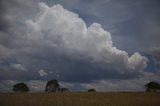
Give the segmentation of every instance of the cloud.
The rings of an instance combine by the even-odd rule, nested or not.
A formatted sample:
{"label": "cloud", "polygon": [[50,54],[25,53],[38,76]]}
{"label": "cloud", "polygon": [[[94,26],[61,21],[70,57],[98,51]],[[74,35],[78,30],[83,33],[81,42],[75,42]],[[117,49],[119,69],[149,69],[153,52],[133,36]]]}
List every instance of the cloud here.
{"label": "cloud", "polygon": [[13,85],[17,82],[13,80],[0,80],[0,92],[11,92],[12,90]]}
{"label": "cloud", "polygon": [[12,60],[0,59],[0,71],[1,69],[0,74],[0,80],[10,80],[15,79],[13,80],[18,79],[16,80],[21,79],[25,80],[23,79],[25,79],[27,74],[28,74],[28,70],[26,66],[22,64],[18,63],[14,60],[10,59]]}
{"label": "cloud", "polygon": [[[26,15],[30,15],[34,12],[35,12],[37,8],[36,5],[37,7],[36,3],[40,0],[26,0],[28,1],[24,0],[11,0],[13,1],[7,0],[1,0],[0,3],[0,10],[1,8],[0,15],[1,15],[0,18],[0,30],[3,31],[7,31],[8,29],[9,28],[15,26],[17,26],[17,22],[18,23],[22,22],[22,20],[26,19],[26,17],[25,19]],[[29,10],[30,12],[27,11]]]}
{"label": "cloud", "polygon": [[25,71],[26,69],[24,65],[20,64],[13,64],[12,63],[11,68],[15,70]]}
{"label": "cloud", "polygon": [[[120,80],[115,79],[105,80],[105,79],[93,81],[88,83],[84,82],[85,83],[78,83],[68,82],[64,82],[60,81],[59,83],[61,87],[63,87],[67,88],[71,91],[87,91],[89,89],[93,88],[97,90],[98,91],[145,91],[145,89],[144,85],[149,82],[151,81],[155,81],[159,83],[160,81],[159,76],[160,78],[160,72],[155,73],[151,73],[145,72],[137,78],[125,80],[123,79],[118,79]],[[25,81],[19,80],[0,80],[0,92],[11,92],[12,90],[13,85],[17,83],[22,82],[26,83],[29,87],[31,92],[44,92],[47,81],[41,80],[29,80]]]}
{"label": "cloud", "polygon": [[46,70],[41,69],[41,70],[38,71],[39,75],[42,76],[47,76],[48,74]]}
{"label": "cloud", "polygon": [[0,58],[5,58],[10,56],[13,51],[1,45],[0,46]]}
{"label": "cloud", "polygon": [[[86,0],[85,2],[81,0],[81,4],[77,6],[78,10],[76,11],[84,19],[87,23],[98,22],[102,24],[104,28],[105,29],[109,30],[110,33],[112,33],[112,37],[114,42],[114,44],[117,48],[121,48],[122,50],[126,50],[127,52],[132,53],[135,51],[148,52],[148,48],[155,46],[160,46],[159,39],[160,39],[159,32],[160,34],[159,11],[159,1],[155,0],[149,1],[130,1],[122,0],[118,1],[114,0],[102,0],[97,2],[96,0],[90,2],[90,0]],[[140,40],[139,36],[140,37],[142,38]],[[143,42],[141,41],[143,38]]]}
{"label": "cloud", "polygon": [[152,81],[160,82],[159,78],[160,76],[159,72],[155,73],[150,73],[147,72],[143,73],[143,75],[141,75],[137,78],[125,80],[121,79],[117,80],[116,79],[108,80],[102,80],[94,81],[90,83],[85,83],[79,84],[85,89],[95,88],[98,91],[144,91],[145,89],[144,85],[149,82]]}
{"label": "cloud", "polygon": [[49,46],[57,52],[68,56],[82,55],[83,57],[87,57],[92,59],[92,62],[102,62],[107,66],[112,65],[111,69],[117,67],[116,71],[117,70],[122,67],[123,71],[126,71],[135,70],[141,71],[146,68],[147,64],[147,58],[143,56],[142,57],[139,53],[135,53],[129,57],[127,52],[126,52],[122,50],[118,49],[112,45],[112,38],[109,32],[103,29],[101,25],[97,23],[94,23],[87,27],[84,21],[80,18],[79,18],[78,14],[72,12],[65,9],[60,5],[55,5],[51,7],[49,7],[44,3],[39,3],[39,7],[41,11],[41,15],[40,15],[35,19],[37,20],[30,20],[26,21],[26,24],[30,30],[30,33],[28,33],[28,38],[31,39],[39,45],[43,45]]}
{"label": "cloud", "polygon": [[159,47],[155,47],[150,50],[155,60],[157,66],[160,66],[160,48]]}
{"label": "cloud", "polygon": [[26,82],[27,84],[30,88],[31,92],[42,92],[46,89],[45,88],[47,82],[46,81],[38,80],[31,80]]}
{"label": "cloud", "polygon": [[0,80],[0,92],[13,92],[12,89],[13,89],[13,85],[18,83],[22,82],[26,84],[28,84],[26,85],[30,88],[30,92],[43,92],[45,90],[46,82],[47,81],[37,80],[30,80],[26,81],[16,80]]}
{"label": "cloud", "polygon": [[[101,90],[106,88],[116,90],[121,82],[126,86],[129,82],[134,83],[136,88],[127,86],[126,89],[139,89],[142,83],[137,84],[139,79],[143,83],[139,76],[143,77],[152,74],[149,78],[152,76],[151,80],[156,80],[158,78],[155,72],[144,75],[148,63],[148,59],[137,52],[133,53],[135,50],[142,51],[149,47],[155,46],[158,47],[159,43],[158,36],[159,31],[158,16],[159,8],[158,3],[151,1],[144,2],[140,1],[133,2],[131,1],[126,2],[122,1],[118,2],[113,0],[102,0],[98,2],[94,0],[93,2],[80,0],[73,0],[75,2],[54,0],[55,1],[37,0],[11,0],[1,0],[0,3],[0,73],[0,80],[33,80],[37,80],[41,85],[42,80],[58,79],[59,81],[72,89],[86,88],[95,85],[100,86],[96,89]],[[153,55],[158,66],[159,63],[158,49],[152,51],[152,55]],[[48,74],[42,77],[38,74],[41,69],[46,69],[41,73],[46,73]],[[23,69],[21,66],[25,67],[26,71],[18,71],[18,69]],[[39,1],[43,1],[46,3],[40,3],[37,5]],[[36,81],[30,85],[36,85]],[[149,11],[146,15],[144,11]],[[63,5],[54,5],[59,3]],[[148,6],[151,8],[143,8]],[[139,41],[143,38],[143,42]],[[107,88],[110,85],[114,86]],[[106,83],[106,86],[102,86]],[[119,89],[125,89],[122,87]],[[155,79],[152,77],[155,76]]]}
{"label": "cloud", "polygon": [[[21,73],[20,75],[16,73],[9,78],[16,80],[21,78],[24,80],[33,80],[33,78],[36,80],[40,80],[44,78],[39,76],[47,75],[46,80],[48,79],[55,78],[62,81],[75,82],[90,82],[94,80],[107,79],[125,79],[137,77],[137,75],[142,74],[144,70],[147,66],[148,59],[144,56],[137,52],[133,53],[133,55],[129,55],[126,51],[121,50],[114,46],[113,45],[112,37],[110,33],[102,28],[102,26],[98,23],[94,23],[89,26],[87,26],[83,19],[79,17],[79,15],[64,8],[60,5],[54,5],[50,7],[44,3],[39,3],[39,12],[36,12],[32,17],[28,17],[29,20],[24,21],[21,20],[22,25],[17,24],[17,26],[10,29],[9,32],[5,33],[7,36],[5,39],[4,35],[4,31],[0,36],[5,40],[12,43],[6,43],[2,42],[0,48],[3,48],[9,54],[5,54],[5,52],[0,52],[0,57],[4,59],[3,61],[14,60],[14,62],[10,61],[6,64],[19,64],[24,65],[27,70],[24,75]],[[7,79],[8,77],[3,74],[1,79]],[[51,74],[48,74],[45,70],[43,71],[40,69],[46,69]]]}

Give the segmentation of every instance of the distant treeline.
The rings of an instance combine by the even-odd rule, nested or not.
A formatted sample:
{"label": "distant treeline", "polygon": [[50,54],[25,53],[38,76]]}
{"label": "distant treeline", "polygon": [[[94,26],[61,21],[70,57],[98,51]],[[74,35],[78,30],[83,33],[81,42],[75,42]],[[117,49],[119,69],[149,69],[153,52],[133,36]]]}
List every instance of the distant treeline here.
{"label": "distant treeline", "polygon": [[[67,92],[71,91],[67,88],[60,87],[60,85],[56,79],[52,80],[51,80],[47,82],[46,86],[44,91],[47,92]],[[152,81],[144,85],[146,93],[147,92],[155,92],[160,91],[160,84],[157,82]],[[18,83],[14,85],[13,86],[13,91],[16,92],[29,92],[30,90],[26,83],[20,82],[22,83]],[[88,88],[87,92],[95,92],[97,91],[93,88],[89,89]]]}

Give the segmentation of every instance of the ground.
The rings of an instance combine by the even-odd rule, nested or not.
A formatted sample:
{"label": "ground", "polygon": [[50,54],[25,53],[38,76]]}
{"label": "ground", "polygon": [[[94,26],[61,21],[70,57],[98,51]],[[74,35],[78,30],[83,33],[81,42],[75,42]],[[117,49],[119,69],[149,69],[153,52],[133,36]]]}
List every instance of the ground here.
{"label": "ground", "polygon": [[160,93],[155,93],[137,92],[108,92],[106,93],[102,92],[84,93],[77,93],[68,92],[64,93],[0,93],[0,106],[160,106]]}

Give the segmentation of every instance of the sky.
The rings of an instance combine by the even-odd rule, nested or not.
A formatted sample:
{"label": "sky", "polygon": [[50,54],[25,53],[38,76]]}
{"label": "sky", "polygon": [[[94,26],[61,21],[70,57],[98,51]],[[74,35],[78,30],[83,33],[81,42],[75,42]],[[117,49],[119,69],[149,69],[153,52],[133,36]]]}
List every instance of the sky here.
{"label": "sky", "polygon": [[93,88],[99,91],[144,91],[144,85],[149,82],[152,81],[160,82],[160,20],[160,0],[1,0],[0,3],[0,92],[12,92],[13,85],[20,82],[26,83],[30,88],[31,92],[43,92],[45,88],[47,81],[54,79],[58,80],[61,87],[65,87],[73,91],[85,91],[88,89]]}

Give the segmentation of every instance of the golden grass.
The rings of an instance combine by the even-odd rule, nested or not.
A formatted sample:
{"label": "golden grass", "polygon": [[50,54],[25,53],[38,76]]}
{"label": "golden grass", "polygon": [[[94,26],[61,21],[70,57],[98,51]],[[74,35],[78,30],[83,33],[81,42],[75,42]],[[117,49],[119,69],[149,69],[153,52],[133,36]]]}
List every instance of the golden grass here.
{"label": "golden grass", "polygon": [[140,92],[135,93],[127,92],[108,92],[106,93],[0,93],[0,106],[160,106],[160,93],[144,93]]}

